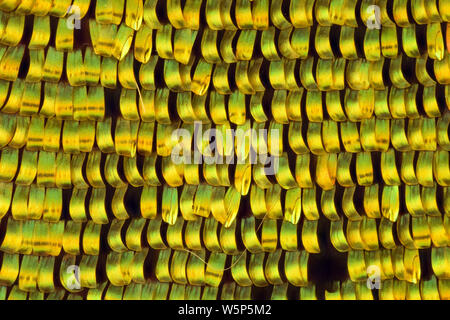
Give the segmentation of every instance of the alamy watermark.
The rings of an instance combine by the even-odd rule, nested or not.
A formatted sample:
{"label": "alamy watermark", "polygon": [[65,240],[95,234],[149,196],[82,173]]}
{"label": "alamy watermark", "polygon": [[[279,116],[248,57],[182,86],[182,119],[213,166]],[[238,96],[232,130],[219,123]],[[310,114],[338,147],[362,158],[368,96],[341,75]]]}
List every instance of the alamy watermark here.
{"label": "alamy watermark", "polygon": [[381,288],[381,271],[379,266],[375,265],[370,265],[367,269],[367,276],[368,274],[367,285],[368,289],[372,290]]}
{"label": "alamy watermark", "polygon": [[[172,141],[177,141],[171,152],[171,160],[176,164],[253,164],[260,164],[265,166],[265,171],[266,175],[274,175],[278,172],[280,151],[279,148],[279,142],[282,138],[279,129],[262,129],[256,130],[251,128],[247,129],[238,128],[236,129],[229,128],[225,130],[220,130],[216,128],[209,128],[203,132],[203,127],[201,122],[194,122],[193,138],[190,130],[182,128],[177,129],[172,132]],[[191,150],[192,140],[194,143],[194,151]],[[269,144],[270,146],[270,155],[269,152]]]}
{"label": "alamy watermark", "polygon": [[70,5],[67,11],[68,16],[66,22],[67,28],[72,29],[70,30],[77,29],[81,29],[81,8],[75,5]]}
{"label": "alamy watermark", "polygon": [[69,290],[77,290],[81,289],[80,274],[80,270],[79,266],[75,265],[71,265],[67,267],[66,272],[66,273],[70,274],[68,279],[67,280],[66,285]]}
{"label": "alamy watermark", "polygon": [[367,7],[366,12],[370,15],[367,20],[366,23],[368,29],[381,29],[381,10],[379,6],[375,5],[371,5]]}

